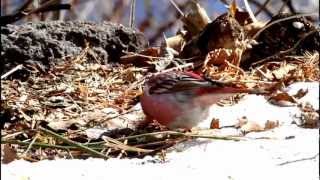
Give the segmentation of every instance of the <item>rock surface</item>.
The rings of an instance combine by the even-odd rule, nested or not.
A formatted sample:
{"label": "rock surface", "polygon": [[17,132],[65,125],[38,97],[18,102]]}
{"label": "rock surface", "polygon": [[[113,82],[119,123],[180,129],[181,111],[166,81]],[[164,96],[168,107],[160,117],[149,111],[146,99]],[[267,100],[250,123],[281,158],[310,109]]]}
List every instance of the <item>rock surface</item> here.
{"label": "rock surface", "polygon": [[97,60],[103,63],[110,61],[117,61],[120,56],[123,55],[123,51],[127,51],[136,52],[148,46],[148,42],[142,33],[138,32],[133,29],[125,27],[121,25],[108,22],[99,23],[99,24],[89,22],[75,21],[53,21],[49,22],[33,22],[20,25],[8,25],[1,28],[1,65],[3,66],[1,69],[1,74],[9,70],[13,67],[19,64],[36,64],[44,69],[47,69],[61,59],[65,57],[79,55],[88,44],[92,51],[88,54],[89,60]]}

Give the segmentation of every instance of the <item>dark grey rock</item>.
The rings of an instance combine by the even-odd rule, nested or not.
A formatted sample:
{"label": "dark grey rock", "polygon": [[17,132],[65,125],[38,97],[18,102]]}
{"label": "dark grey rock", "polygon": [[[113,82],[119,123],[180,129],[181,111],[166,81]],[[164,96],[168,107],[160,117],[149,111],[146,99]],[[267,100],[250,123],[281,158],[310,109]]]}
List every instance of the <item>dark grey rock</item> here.
{"label": "dark grey rock", "polygon": [[[36,64],[41,66],[45,69],[49,68],[65,57],[79,55],[88,42],[91,48],[95,58],[104,64],[109,61],[116,61],[123,55],[123,51],[137,52],[147,47],[149,43],[142,33],[130,28],[125,27],[121,25],[108,22],[96,23],[77,21],[52,21],[50,22],[32,22],[21,25],[8,25],[1,28],[1,74],[2,74],[18,64]],[[93,58],[91,52],[91,61]]]}

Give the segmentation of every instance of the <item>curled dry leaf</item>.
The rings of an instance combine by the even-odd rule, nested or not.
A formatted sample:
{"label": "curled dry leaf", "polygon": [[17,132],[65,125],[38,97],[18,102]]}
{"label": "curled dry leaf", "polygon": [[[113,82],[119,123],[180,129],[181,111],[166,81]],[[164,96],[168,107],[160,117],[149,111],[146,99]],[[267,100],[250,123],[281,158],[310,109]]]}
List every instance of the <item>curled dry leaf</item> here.
{"label": "curled dry leaf", "polygon": [[283,107],[295,106],[297,103],[297,102],[296,98],[292,96],[285,92],[279,92],[281,93],[277,93],[271,96],[271,97],[267,100],[271,103],[275,105],[277,105]]}
{"label": "curled dry leaf", "polygon": [[297,93],[294,95],[292,96],[295,98],[300,99],[305,96],[308,92],[308,89],[299,89]]}
{"label": "curled dry leaf", "polygon": [[235,65],[236,65],[240,58],[241,53],[238,51],[232,49],[220,48],[209,52],[206,57],[204,64],[205,67],[212,66],[218,66],[225,65],[227,61]]}
{"label": "curled dry leaf", "polygon": [[215,118],[213,118],[210,124],[210,129],[219,129],[220,127],[219,119]]}

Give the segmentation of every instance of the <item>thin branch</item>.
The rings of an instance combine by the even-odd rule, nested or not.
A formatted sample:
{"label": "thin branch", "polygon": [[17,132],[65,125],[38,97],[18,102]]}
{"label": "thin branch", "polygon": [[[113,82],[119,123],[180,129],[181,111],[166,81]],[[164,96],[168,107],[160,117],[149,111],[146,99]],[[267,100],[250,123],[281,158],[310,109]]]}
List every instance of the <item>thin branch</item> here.
{"label": "thin branch", "polygon": [[275,24],[285,21],[290,20],[296,18],[304,17],[309,16],[315,16],[319,15],[316,13],[309,13],[307,14],[301,14],[295,15],[288,17],[276,20],[268,24],[258,31],[252,38],[252,39],[256,39],[263,31],[272,26]]}
{"label": "thin branch", "polygon": [[136,0],[131,0],[130,13],[129,23],[129,27],[133,28],[135,23],[135,19],[136,5]]}
{"label": "thin branch", "polygon": [[271,1],[270,0],[266,0],[264,4],[262,4],[259,2],[255,0],[250,0],[250,2],[260,8],[255,12],[254,16],[255,15],[256,16],[262,12],[263,10],[270,18],[273,17],[273,13],[267,8],[267,4]]}
{"label": "thin branch", "polygon": [[39,127],[39,129],[45,133],[62,141],[70,145],[77,147],[83,151],[84,151],[92,155],[100,157],[106,159],[110,158],[109,157],[93,149],[88,147],[81,144],[68,139],[56,133],[54,133],[54,132],[42,127]]}
{"label": "thin branch", "polygon": [[211,136],[213,135],[197,135],[188,133],[184,133],[173,131],[161,131],[163,132],[158,132],[148,133],[137,135],[129,136],[116,139],[119,140],[127,140],[141,138],[141,137],[154,136],[162,135],[165,136],[172,135],[184,137],[202,138],[212,139],[225,140],[232,140],[237,141],[241,140],[239,138],[231,137]]}
{"label": "thin branch", "polygon": [[253,22],[253,23],[257,23],[258,21],[255,16],[248,2],[248,0],[244,0],[245,7],[247,11],[248,12],[250,17]]}
{"label": "thin branch", "polygon": [[38,138],[39,136],[39,131],[32,140],[28,146],[26,150],[22,155],[22,156],[26,156],[29,151],[35,142]]}
{"label": "thin branch", "polygon": [[144,149],[140,148],[127,145],[126,144],[121,142],[118,140],[111,138],[107,136],[102,136],[102,139],[104,139],[105,143],[104,145],[111,148],[120,149],[126,151],[136,152],[145,153],[152,152],[153,150]]}
{"label": "thin branch", "polygon": [[1,79],[5,79],[6,78],[10,75],[17,71],[22,69],[24,67],[21,63],[20,65],[18,65],[12,69],[10,70],[6,73],[1,76]]}
{"label": "thin branch", "polygon": [[185,17],[184,13],[182,11],[177,4],[176,4],[174,0],[170,0],[170,2],[175,8],[182,17]]}
{"label": "thin branch", "polygon": [[307,160],[314,160],[318,155],[319,157],[319,153],[317,153],[317,154],[311,157],[298,159],[297,160],[287,161],[279,164],[277,165],[281,166],[293,163],[298,162],[299,162]]}
{"label": "thin branch", "polygon": [[[39,143],[35,142],[34,141],[33,146],[37,147],[46,148],[54,148],[66,150],[73,149],[78,149],[78,148],[74,146],[70,146],[54,145],[43,143]],[[30,144],[30,142],[27,142],[15,140],[1,140],[1,144],[16,144],[24,146],[29,146]]]}
{"label": "thin branch", "polygon": [[314,29],[316,30],[311,31],[306,34],[301,38],[290,48],[286,50],[282,51],[279,52],[275,54],[262,59],[263,60],[256,61],[258,62],[252,63],[251,67],[252,66],[256,66],[256,65],[270,61],[271,59],[278,56],[285,55],[292,51],[296,49],[301,42],[309,36],[318,31],[318,29]]}
{"label": "thin branch", "polygon": [[285,3],[289,9],[292,14],[295,14],[296,12],[296,11],[292,3],[292,0],[282,0],[284,3],[285,1]]}

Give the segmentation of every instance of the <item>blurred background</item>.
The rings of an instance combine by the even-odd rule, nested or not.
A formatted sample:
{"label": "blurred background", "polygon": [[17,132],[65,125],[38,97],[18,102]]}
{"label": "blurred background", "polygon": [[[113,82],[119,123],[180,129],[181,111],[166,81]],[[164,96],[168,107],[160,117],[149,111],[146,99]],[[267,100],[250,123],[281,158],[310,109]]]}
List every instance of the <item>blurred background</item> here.
{"label": "blurred background", "polygon": [[[13,14],[17,12],[27,1],[31,2],[29,6],[37,7],[49,1],[55,1],[55,3],[67,4],[71,4],[71,9],[45,13],[40,13],[32,15],[15,22],[17,24],[29,21],[63,20],[82,20],[98,22],[107,21],[117,22],[129,27],[130,12],[132,0],[1,0],[1,16]],[[170,2],[169,0],[135,0],[135,19],[134,27],[145,33],[151,44],[152,45],[158,45],[164,31],[167,36],[173,36],[181,26],[181,22],[177,20],[179,17],[179,13]],[[299,13],[318,13],[319,9],[319,0],[248,0],[252,9],[258,19],[264,21],[268,20],[274,15],[280,12]],[[199,0],[199,2],[206,10],[211,19],[212,20],[221,14],[227,11],[227,6],[232,0]],[[175,0],[179,7],[184,11],[188,0]],[[244,8],[243,0],[237,0],[237,5]]]}

